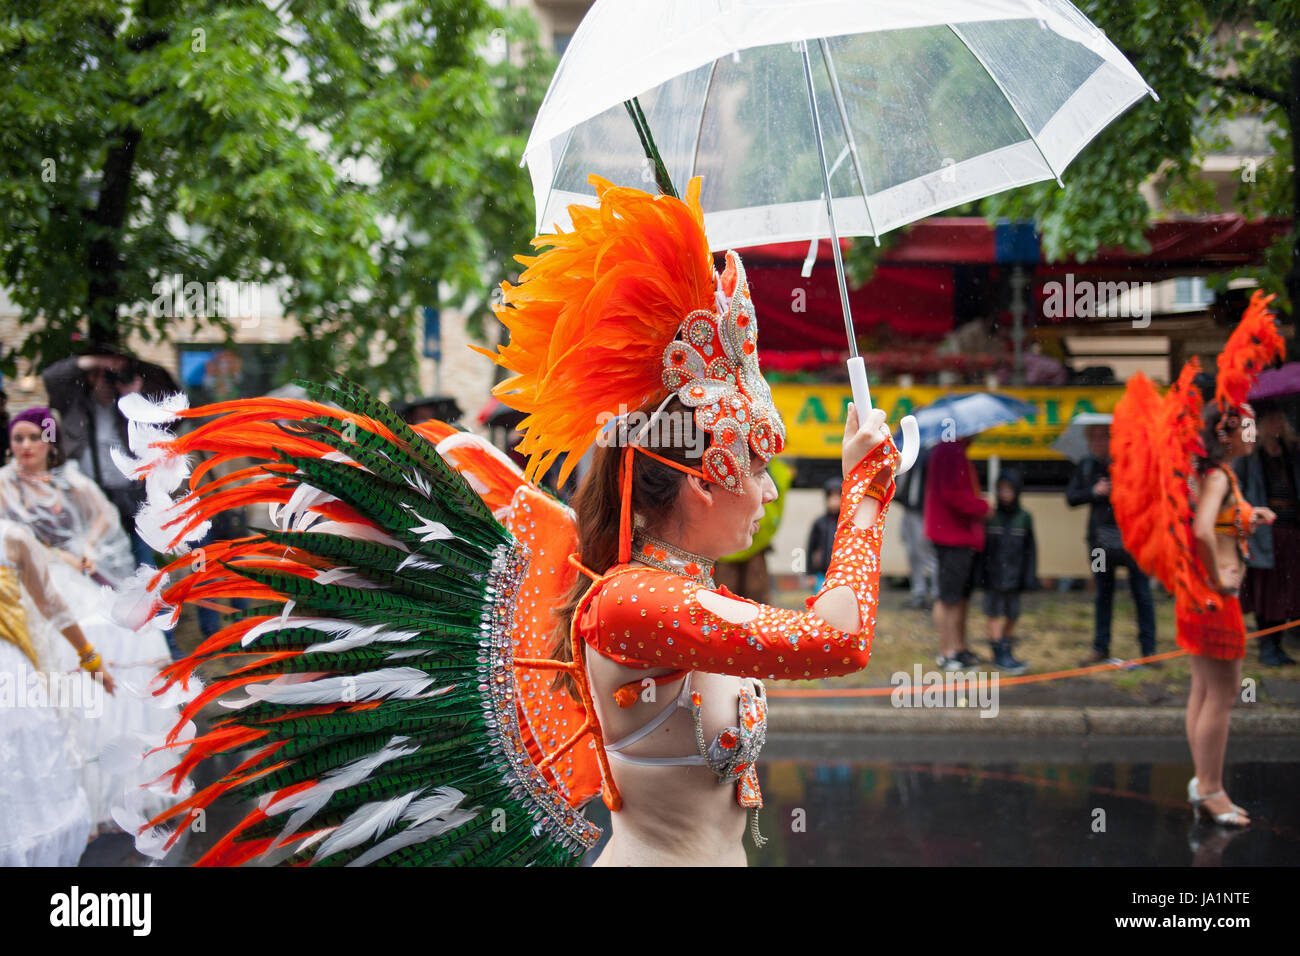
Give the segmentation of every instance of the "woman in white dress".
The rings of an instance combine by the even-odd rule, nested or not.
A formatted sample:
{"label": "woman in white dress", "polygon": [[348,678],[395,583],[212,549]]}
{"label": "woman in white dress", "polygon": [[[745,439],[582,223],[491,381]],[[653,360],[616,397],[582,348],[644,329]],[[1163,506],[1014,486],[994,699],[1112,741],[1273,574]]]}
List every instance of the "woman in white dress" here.
{"label": "woman in white dress", "polygon": [[[75,866],[85,848],[92,828],[91,809],[80,776],[80,760],[70,735],[67,714],[74,704],[91,713],[102,709],[106,691],[111,694],[115,685],[50,580],[43,548],[28,530],[0,518],[0,866]],[[63,674],[51,669],[51,648],[46,637],[58,629],[82,664],[76,674]],[[22,602],[23,591],[42,617],[30,620]]]}
{"label": "woman in white dress", "polygon": [[[115,623],[110,616],[116,589],[137,570],[117,511],[94,482],[82,474],[74,462],[57,463],[56,424],[50,409],[34,408],[14,416],[8,428],[13,461],[0,468],[0,516],[27,527],[44,547],[54,588],[73,611],[76,622],[117,678],[118,692],[105,702],[103,713],[94,718],[75,712],[75,738],[83,763],[83,778],[95,825],[111,825],[113,808],[142,782],[132,760],[123,759],[128,752],[141,753],[160,740],[176,721],[176,707],[165,708],[149,694],[149,684],[171,658],[162,631],[150,624],[134,632]],[[78,667],[74,652],[65,645],[53,649],[55,669],[68,672]],[[160,809],[166,803],[157,795],[148,802]]]}

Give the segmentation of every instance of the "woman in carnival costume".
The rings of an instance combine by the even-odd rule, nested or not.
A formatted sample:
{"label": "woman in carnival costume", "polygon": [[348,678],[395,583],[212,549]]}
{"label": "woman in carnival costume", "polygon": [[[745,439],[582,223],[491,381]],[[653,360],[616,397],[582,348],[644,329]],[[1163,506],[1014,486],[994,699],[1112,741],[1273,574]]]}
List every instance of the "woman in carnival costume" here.
{"label": "woman in carnival costume", "polygon": [[[56,421],[49,408],[35,407],[15,415],[8,425],[13,461],[0,468],[0,515],[29,529],[43,546],[55,592],[72,611],[79,627],[117,678],[121,689],[104,703],[103,713],[92,718],[79,711],[73,711],[75,738],[83,763],[84,782],[96,825],[112,827],[112,811],[130,794],[132,803],[143,799],[135,766],[148,741],[168,731],[176,721],[177,711],[149,695],[149,684],[170,657],[162,631],[149,625],[136,631],[114,621],[110,611],[119,590],[137,571],[117,510],[95,483],[81,472],[74,461],[60,462]],[[53,664],[70,672],[79,665],[69,645],[55,641]],[[160,810],[167,802],[156,792],[145,804]]]}
{"label": "woman in carnival costume", "polygon": [[[256,800],[248,816],[204,855],[204,864],[233,864],[253,859],[324,864],[569,864],[579,861],[600,835],[578,810],[599,795],[612,812],[612,836],[600,864],[744,864],[745,821],[759,844],[756,759],[766,736],[764,679],[802,679],[846,673],[867,666],[874,627],[881,537],[898,457],[880,412],[849,416],[844,445],[844,502],[825,586],[803,612],[758,605],[712,585],[712,562],[749,544],[765,503],[776,495],[765,466],[784,446],[784,429],[758,368],[756,319],[740,259],[730,252],[719,276],[705,238],[696,180],[684,200],[616,187],[596,178],[599,208],[573,207],[573,232],[542,236],[517,288],[507,284],[499,316],[513,336],[492,358],[515,373],[494,392],[522,413],[526,475],[483,440],[434,421],[412,427],[348,382],[308,388],[320,403],[256,398],[188,410],[180,398],[156,406],[132,395],[121,402],[135,429],[133,474],[151,482],[143,519],[182,555],[150,580],[140,606],[171,616],[185,600],[246,597],[258,604],[167,671],[168,681],[190,685],[199,664],[223,656],[237,666],[196,695],[182,720],[223,695],[242,694],[201,733],[174,732],[165,746],[176,754],[175,783],[212,754],[240,751],[238,765],[166,813],[134,821],[140,847],[164,854],[203,807],[224,794]],[[272,527],[249,537],[207,546],[202,568],[183,553],[221,508],[268,502]],[[563,457],[560,481],[594,443],[594,462],[570,510],[529,481]],[[160,427],[178,418],[217,418],[176,439]],[[205,479],[214,462],[263,458],[218,480]],[[188,452],[213,456],[189,475]]]}
{"label": "woman in carnival costume", "polygon": [[[80,777],[80,760],[66,722],[66,708],[73,704],[91,715],[102,709],[104,693],[113,694],[114,682],[50,580],[44,549],[27,528],[0,518],[0,715],[0,753],[4,758],[0,784],[0,866],[75,866],[85,849],[92,829],[91,808]],[[76,674],[63,674],[54,669],[55,655],[48,639],[58,630],[80,660],[80,674],[87,678],[83,684]],[[23,598],[30,602],[35,614],[29,614]]]}
{"label": "woman in carnival costume", "polygon": [[1222,826],[1243,827],[1250,823],[1246,811],[1229,800],[1222,780],[1231,709],[1239,692],[1246,637],[1238,595],[1245,572],[1246,542],[1258,525],[1271,523],[1275,515],[1266,507],[1253,508],[1243,499],[1231,462],[1255,451],[1254,413],[1245,398],[1262,370],[1284,355],[1284,344],[1262,293],[1257,292],[1218,358],[1214,400],[1205,403],[1195,381],[1201,367],[1193,357],[1163,400],[1141,373],[1129,381],[1112,423],[1113,505],[1125,542],[1137,542],[1133,555],[1143,570],[1156,576],[1175,596],[1177,643],[1190,653],[1192,679],[1187,708],[1187,736],[1197,775],[1188,782],[1188,796],[1198,818],[1205,813]]}

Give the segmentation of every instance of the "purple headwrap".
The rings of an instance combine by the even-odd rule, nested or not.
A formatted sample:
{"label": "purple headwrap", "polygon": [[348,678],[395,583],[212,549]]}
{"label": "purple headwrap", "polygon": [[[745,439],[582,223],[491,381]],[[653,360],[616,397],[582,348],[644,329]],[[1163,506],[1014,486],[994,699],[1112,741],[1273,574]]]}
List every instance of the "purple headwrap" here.
{"label": "purple headwrap", "polygon": [[34,425],[44,433],[47,422],[53,424],[55,420],[51,408],[39,406],[27,409],[12,416],[8,425],[8,432],[11,438],[15,425],[24,422]]}

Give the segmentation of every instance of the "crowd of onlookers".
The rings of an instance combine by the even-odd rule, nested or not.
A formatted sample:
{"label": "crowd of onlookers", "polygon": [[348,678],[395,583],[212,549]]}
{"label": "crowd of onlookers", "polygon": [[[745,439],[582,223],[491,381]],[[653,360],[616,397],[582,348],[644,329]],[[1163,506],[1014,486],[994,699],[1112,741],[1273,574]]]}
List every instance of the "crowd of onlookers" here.
{"label": "crowd of onlookers", "polygon": [[[1022,486],[1020,472],[1006,468],[997,478],[993,504],[987,500],[967,451],[972,438],[959,438],[923,451],[913,469],[898,479],[894,502],[910,570],[910,608],[931,609],[938,641],[938,666],[954,672],[986,662],[967,645],[967,614],[972,593],[982,585],[992,663],[1003,672],[1022,673],[1028,665],[1013,654],[1022,593],[1039,587],[1033,519],[1020,502]],[[1234,467],[1249,504],[1270,507],[1279,517],[1272,525],[1261,525],[1250,542],[1249,572],[1242,593],[1242,609],[1254,613],[1260,631],[1300,618],[1300,443],[1281,405],[1258,402],[1256,453],[1238,459]],[[1111,505],[1110,426],[1094,424],[1084,428],[1089,452],[1075,465],[1064,495],[1069,506],[1089,508],[1084,542],[1095,595],[1091,653],[1077,662],[1081,667],[1117,661],[1111,650],[1114,597],[1118,575],[1123,570],[1135,608],[1140,658],[1157,654],[1157,626],[1151,581],[1136,564],[1123,539]],[[826,512],[813,524],[808,541],[809,571],[824,575],[839,509],[841,484],[834,478],[825,484]],[[1284,651],[1281,631],[1258,637],[1260,664],[1286,667],[1295,663]],[[1132,666],[1161,666],[1157,661]]]}

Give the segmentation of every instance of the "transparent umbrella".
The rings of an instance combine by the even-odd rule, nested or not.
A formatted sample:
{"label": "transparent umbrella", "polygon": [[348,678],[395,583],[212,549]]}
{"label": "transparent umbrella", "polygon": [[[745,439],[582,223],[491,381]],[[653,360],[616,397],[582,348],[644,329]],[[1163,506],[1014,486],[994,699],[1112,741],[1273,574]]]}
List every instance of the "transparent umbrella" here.
{"label": "transparent umbrella", "polygon": [[[524,156],[534,185],[538,232],[569,225],[567,206],[595,203],[588,176],[594,173],[624,185],[681,183],[701,174],[707,231],[714,249],[831,236],[848,339],[850,377],[859,409],[871,407],[865,371],[856,346],[838,242],[839,235],[874,236],[947,208],[1019,185],[1056,178],[1091,138],[1138,99],[1154,92],[1100,30],[1066,0],[938,0],[909,4],[890,0],[597,0],[566,49],[535,122]],[[904,464],[915,459],[905,428]]]}

